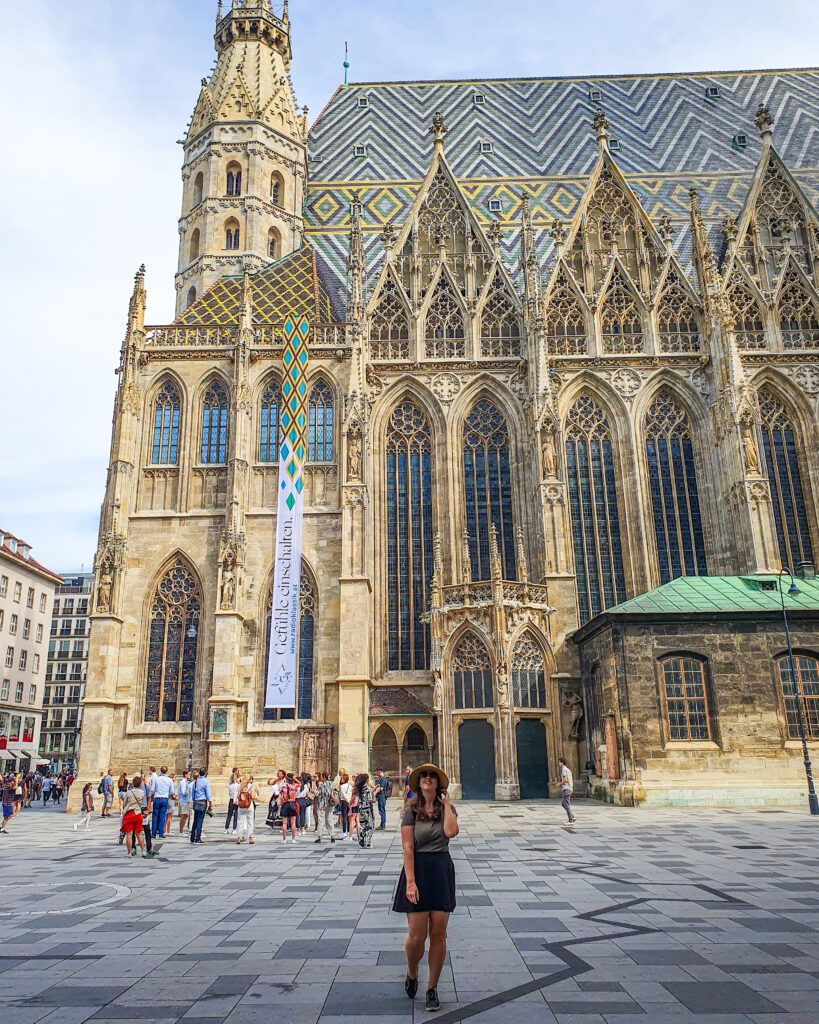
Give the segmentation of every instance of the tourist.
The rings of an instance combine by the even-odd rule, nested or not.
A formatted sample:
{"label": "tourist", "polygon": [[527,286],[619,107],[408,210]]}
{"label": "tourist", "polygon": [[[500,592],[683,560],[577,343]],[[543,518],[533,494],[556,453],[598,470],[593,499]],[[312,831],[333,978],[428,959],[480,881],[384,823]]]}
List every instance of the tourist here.
{"label": "tourist", "polygon": [[42,798],[44,808],[48,803],[50,797],[52,785],[52,779],[50,775],[48,775],[43,779],[42,788]]}
{"label": "tourist", "polygon": [[14,812],[13,805],[16,785],[16,781],[14,775],[10,773],[5,775],[0,781],[2,809],[3,820],[0,829],[0,833],[7,834],[7,824],[12,817]]}
{"label": "tourist", "polygon": [[456,904],[455,871],[448,849],[450,840],[459,833],[457,814],[448,797],[447,790],[449,781],[445,773],[435,765],[425,764],[415,770],[407,781],[407,787],[418,794],[405,809],[401,821],[403,865],[393,904],[393,911],[407,914],[408,930],[405,948],[407,963],[405,990],[409,998],[414,999],[418,988],[418,966],[424,954],[427,936],[429,940],[429,974],[425,1008],[430,1012],[440,1009],[437,987],[446,954],[446,938],[448,919]]}
{"label": "tourist", "polygon": [[403,786],[403,791],[405,803],[405,808],[407,802],[412,800],[415,798],[415,794],[410,786],[409,781],[413,771],[411,766],[406,766],[404,771]]}
{"label": "tourist", "polygon": [[85,824],[85,830],[88,831],[92,814],[94,809],[93,803],[92,784],[89,782],[85,784],[82,793],[80,815],[79,820],[74,823],[73,828],[76,833],[79,826]]}
{"label": "tourist", "polygon": [[135,853],[135,844],[138,843],[143,857],[147,857],[144,833],[143,804],[146,798],[146,792],[141,788],[142,780],[141,775],[135,775],[132,782],[131,788],[127,791],[123,806],[122,830],[125,834],[127,854]]}
{"label": "tourist", "polygon": [[291,842],[296,843],[296,823],[299,811],[297,803],[297,797],[299,790],[299,786],[293,773],[287,773],[285,780],[280,789],[280,793],[282,824],[282,842],[287,843],[287,831],[289,826],[291,833]]}
{"label": "tourist", "polygon": [[346,771],[341,773],[340,778],[340,783],[338,789],[339,795],[339,799],[336,811],[340,816],[340,821],[342,833],[341,839],[347,839],[350,830],[351,805],[353,798],[353,787],[350,781],[349,776]]}
{"label": "tourist", "polygon": [[163,838],[165,833],[165,821],[168,807],[173,791],[173,783],[167,773],[167,766],[162,766],[159,775],[154,776],[152,788],[153,803],[152,818],[152,838]]}
{"label": "tourist", "polygon": [[251,773],[244,779],[237,775],[236,782],[238,787],[236,799],[238,818],[238,835],[236,842],[239,846],[246,837],[249,845],[254,844],[255,807],[259,797],[259,793]]}
{"label": "tourist", "polygon": [[[111,817],[111,809],[113,802],[113,792],[114,782],[110,767],[103,776],[101,782],[103,802],[103,806],[101,812],[101,817]],[[60,781],[58,778],[57,782],[58,788],[60,785]]]}
{"label": "tourist", "polygon": [[171,782],[171,794],[169,799],[166,813],[164,838],[168,838],[172,837],[173,831],[172,831],[174,812],[174,808],[177,801],[177,787],[174,773],[170,773],[169,778]]}
{"label": "tourist", "polygon": [[[179,817],[179,834],[182,835],[189,820],[192,814],[192,799],[191,795],[192,785],[190,778],[190,772],[187,768],[183,773],[182,777],[178,783],[177,794]],[[189,823],[187,828],[191,829]]]}
{"label": "tourist", "polygon": [[355,787],[358,803],[359,846],[363,848],[371,848],[374,822],[373,793],[368,772],[363,772],[357,776]]}
{"label": "tourist", "polygon": [[65,781],[64,780],[64,775],[58,775],[52,788],[52,793],[53,801],[60,805],[64,792]]}
{"label": "tourist", "polygon": [[311,805],[309,811],[310,820],[312,821],[313,831],[318,833],[319,823],[316,807],[316,802],[317,798],[320,773],[317,772],[311,779],[310,786],[310,797]]}
{"label": "tourist", "polygon": [[317,776],[318,780],[314,805],[317,822],[317,837],[314,843],[321,843],[322,827],[323,826],[331,843],[335,843],[333,810],[338,801],[338,791],[326,772],[321,771]]}
{"label": "tourist", "polygon": [[206,769],[201,768],[193,784],[191,794],[193,806],[193,824],[191,829],[190,838],[191,843],[202,843],[202,827],[206,813],[212,813],[212,795]]}
{"label": "tourist", "polygon": [[24,779],[22,773],[19,773],[16,777],[13,798],[13,814],[18,815],[22,810],[24,799]]}
{"label": "tourist", "polygon": [[568,767],[565,759],[561,757],[559,760],[560,771],[561,805],[566,812],[568,819],[568,823],[574,824],[576,821],[571,803],[571,798],[573,790],[573,775],[571,771]]}
{"label": "tourist", "polygon": [[[360,830],[359,811],[360,797],[356,785],[353,785],[350,799],[349,822],[348,834],[351,839],[355,838],[357,841],[360,837]],[[357,782],[358,776],[355,775],[354,782]]]}
{"label": "tourist", "polygon": [[304,835],[307,821],[307,816],[311,805],[310,794],[311,784],[312,780],[310,775],[306,773],[302,773],[300,780],[301,784],[298,791],[296,801],[299,811],[297,819],[297,831],[299,835]]}
{"label": "tourist", "polygon": [[376,769],[375,792],[375,796],[379,814],[380,824],[377,826],[378,830],[385,830],[387,817],[387,800],[391,794],[392,788],[392,784],[385,774],[383,769]]}
{"label": "tourist", "polygon": [[143,830],[143,835],[148,856],[158,856],[158,851],[153,849],[152,838],[153,796],[153,791],[148,778],[144,773],[141,776],[141,789],[143,793],[142,808]]}
{"label": "tourist", "polygon": [[239,791],[239,781],[240,777],[238,772],[235,768],[231,774],[228,789],[228,803],[227,814],[225,822],[225,834],[237,835],[238,825],[238,806],[237,799]]}
{"label": "tourist", "polygon": [[119,812],[121,817],[125,797],[128,789],[129,781],[126,773],[122,772],[117,781],[117,794],[119,802]]}

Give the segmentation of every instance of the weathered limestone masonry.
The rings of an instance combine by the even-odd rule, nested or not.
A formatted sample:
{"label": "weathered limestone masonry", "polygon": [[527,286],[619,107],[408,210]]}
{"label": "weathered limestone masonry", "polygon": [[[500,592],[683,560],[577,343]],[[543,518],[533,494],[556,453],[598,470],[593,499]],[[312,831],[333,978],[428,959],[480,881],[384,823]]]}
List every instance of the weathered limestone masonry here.
{"label": "weathered limestone masonry", "polygon": [[[819,127],[819,75],[810,71],[522,81],[357,84],[339,88],[309,130],[291,83],[291,28],[287,5],[237,0],[217,10],[215,69],[204,82],[185,138],[176,320],[167,326],[146,325],[145,269],[138,272],[121,351],[109,471],[101,518],[80,773],[205,762],[217,783],[236,765],[263,776],[275,767],[375,769],[440,757],[461,797],[532,798],[554,792],[559,755],[599,787],[574,633],[605,612],[666,583],[812,563],[817,539],[819,273],[819,166],[811,139]],[[290,312],[310,318],[309,411],[297,706],[291,714],[263,709],[277,486],[283,320]],[[656,756],[666,705],[654,703],[637,758],[665,778],[679,768],[733,779],[756,742],[749,717],[732,719],[730,743],[719,757]],[[629,692],[657,683],[646,626],[646,648],[624,646],[617,671],[628,671]],[[638,733],[622,702],[612,701],[608,740]],[[674,729],[703,730],[697,699],[683,694]],[[807,648],[798,683],[809,708],[814,647]],[[778,764],[791,755],[781,728]],[[703,791],[686,780],[680,795]]]}

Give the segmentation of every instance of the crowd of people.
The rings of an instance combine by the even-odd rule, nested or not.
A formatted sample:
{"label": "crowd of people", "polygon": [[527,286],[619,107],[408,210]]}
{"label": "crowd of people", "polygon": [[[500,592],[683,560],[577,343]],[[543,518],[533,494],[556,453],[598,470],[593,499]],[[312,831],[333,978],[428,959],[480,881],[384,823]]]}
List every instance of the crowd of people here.
{"label": "crowd of people", "polygon": [[2,825],[0,825],[0,834],[8,834],[8,825],[13,817],[42,800],[43,806],[52,803],[61,804],[63,798],[68,796],[69,790],[75,779],[71,772],[50,773],[38,771],[26,772],[10,772],[0,776],[0,789],[2,793]]}

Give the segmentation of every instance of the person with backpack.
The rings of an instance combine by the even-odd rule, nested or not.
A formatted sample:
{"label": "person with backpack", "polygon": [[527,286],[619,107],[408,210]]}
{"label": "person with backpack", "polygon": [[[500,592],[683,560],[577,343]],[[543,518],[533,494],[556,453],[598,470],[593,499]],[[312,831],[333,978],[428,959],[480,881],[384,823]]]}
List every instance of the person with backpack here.
{"label": "person with backpack", "polygon": [[316,812],[317,830],[318,836],[314,843],[321,843],[322,825],[326,831],[331,843],[335,843],[333,811],[338,802],[338,789],[329,778],[327,772],[322,772],[317,773],[317,783],[314,807]]}
{"label": "person with backpack", "polygon": [[296,800],[299,811],[297,819],[297,828],[298,834],[303,836],[307,827],[307,819],[312,803],[310,794],[312,783],[312,777],[307,773],[302,773],[300,777],[300,785]]}
{"label": "person with backpack", "polygon": [[244,780],[238,773],[235,780],[238,785],[236,800],[238,816],[238,824],[236,844],[241,845],[246,836],[249,845],[254,844],[255,807],[259,797],[259,793],[251,773]]}
{"label": "person with backpack", "polygon": [[295,845],[296,839],[296,824],[299,811],[297,800],[300,787],[293,773],[288,772],[280,789],[281,812],[282,822],[282,842],[287,843],[287,831],[289,825],[291,832],[291,840]]}
{"label": "person with backpack", "polygon": [[386,830],[386,825],[387,815],[386,811],[388,798],[392,795],[392,782],[385,774],[382,768],[376,769],[375,791],[376,801],[380,819],[380,823],[377,827],[378,830]]}

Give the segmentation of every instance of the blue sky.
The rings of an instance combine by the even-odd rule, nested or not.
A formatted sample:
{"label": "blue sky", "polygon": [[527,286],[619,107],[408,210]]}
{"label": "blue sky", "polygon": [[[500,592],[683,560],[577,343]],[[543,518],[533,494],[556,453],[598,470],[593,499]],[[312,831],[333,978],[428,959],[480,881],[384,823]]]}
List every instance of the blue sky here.
{"label": "blue sky", "polygon": [[[0,191],[4,244],[0,249],[3,354],[0,366],[0,526],[29,540],[38,559],[59,572],[91,566],[108,457],[114,377],[134,271],[142,261],[148,267],[149,323],[167,322],[172,316],[180,193],[181,137],[214,54],[211,41],[217,0],[16,0],[4,6],[0,53],[0,92],[4,97],[5,160],[0,161]],[[403,0],[291,0],[294,54],[293,74],[299,100],[316,116],[341,79],[344,41],[350,42],[351,80],[530,76],[815,66],[819,5],[802,0],[680,0],[569,3],[552,0]]]}

